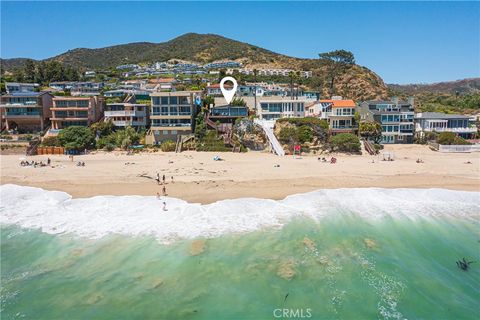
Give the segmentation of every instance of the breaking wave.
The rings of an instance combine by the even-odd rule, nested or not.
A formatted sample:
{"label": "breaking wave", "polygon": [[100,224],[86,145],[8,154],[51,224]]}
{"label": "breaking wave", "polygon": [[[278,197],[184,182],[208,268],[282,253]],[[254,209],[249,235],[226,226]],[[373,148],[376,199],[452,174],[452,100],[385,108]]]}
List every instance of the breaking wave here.
{"label": "breaking wave", "polygon": [[[1,205],[0,210],[0,223],[5,225],[14,224],[24,228],[39,229],[46,233],[53,234],[71,233],[83,237],[100,238],[110,234],[120,234],[133,236],[150,235],[165,243],[180,239],[188,239],[200,237],[212,238],[231,233],[241,233],[250,232],[264,228],[280,228],[295,217],[303,217],[318,221],[329,215],[355,214],[368,219],[381,219],[387,217],[401,217],[412,219],[426,217],[449,216],[460,218],[478,220],[480,215],[480,193],[437,189],[387,189],[373,188],[327,189],[289,196],[280,201],[250,198],[220,201],[206,205],[191,203],[179,199],[167,197],[160,200],[153,196],[101,196],[73,199],[68,193],[7,184],[0,186]],[[163,200],[167,203],[167,211],[163,211]]]}

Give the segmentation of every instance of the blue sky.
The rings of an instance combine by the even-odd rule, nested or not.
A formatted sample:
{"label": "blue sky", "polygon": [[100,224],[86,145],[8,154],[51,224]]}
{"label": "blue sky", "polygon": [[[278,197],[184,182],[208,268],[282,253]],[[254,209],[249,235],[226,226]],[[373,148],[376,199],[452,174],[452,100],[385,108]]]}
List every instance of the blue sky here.
{"label": "blue sky", "polygon": [[71,49],[81,47],[94,48],[137,41],[162,42],[188,32],[205,33],[214,33],[263,47],[276,52],[298,57],[317,58],[319,53],[339,49],[351,50],[355,55],[358,63],[376,71],[387,83],[419,83],[444,81],[480,76],[480,2],[225,2],[13,2],[1,1],[1,58],[26,57],[38,59],[50,57]]}

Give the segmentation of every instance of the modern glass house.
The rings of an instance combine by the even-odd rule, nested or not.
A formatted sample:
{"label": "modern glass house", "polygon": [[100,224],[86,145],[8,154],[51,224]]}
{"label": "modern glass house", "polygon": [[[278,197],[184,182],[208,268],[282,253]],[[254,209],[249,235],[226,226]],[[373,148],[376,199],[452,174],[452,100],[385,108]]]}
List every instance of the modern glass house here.
{"label": "modern glass house", "polygon": [[151,126],[146,139],[147,144],[155,144],[162,141],[169,140],[175,141],[179,135],[189,134],[193,132],[195,123],[195,117],[198,111],[195,101],[196,97],[201,95],[201,91],[179,91],[175,92],[157,92],[151,94],[151,103],[150,116]]}
{"label": "modern glass house", "polygon": [[443,132],[452,132],[466,139],[473,138],[478,130],[471,119],[467,116],[456,114],[448,114],[433,112],[425,112],[423,113],[417,113],[415,117],[415,132],[418,137],[423,137],[425,133],[432,132],[440,133]]}
{"label": "modern glass house", "polygon": [[382,143],[386,144],[395,143],[413,143],[414,131],[414,115],[413,98],[409,98],[409,100],[405,102],[397,101],[399,100],[393,97],[392,101],[369,101],[363,102],[359,108],[362,120],[375,121],[381,124],[382,128]]}

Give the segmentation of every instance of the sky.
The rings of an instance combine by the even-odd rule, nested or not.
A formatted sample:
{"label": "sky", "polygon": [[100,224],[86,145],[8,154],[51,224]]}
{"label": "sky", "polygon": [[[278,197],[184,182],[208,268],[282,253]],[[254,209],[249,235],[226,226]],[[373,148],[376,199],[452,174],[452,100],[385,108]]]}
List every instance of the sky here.
{"label": "sky", "polygon": [[78,47],[95,48],[132,42],[163,42],[188,32],[217,34],[291,56],[307,58],[318,58],[318,53],[341,49],[352,51],[358,64],[365,66],[377,73],[388,83],[426,83],[455,80],[480,76],[480,2],[303,2],[295,1],[273,2],[153,2],[74,2],[22,2],[1,0],[1,58],[25,57],[39,59],[47,58]]}

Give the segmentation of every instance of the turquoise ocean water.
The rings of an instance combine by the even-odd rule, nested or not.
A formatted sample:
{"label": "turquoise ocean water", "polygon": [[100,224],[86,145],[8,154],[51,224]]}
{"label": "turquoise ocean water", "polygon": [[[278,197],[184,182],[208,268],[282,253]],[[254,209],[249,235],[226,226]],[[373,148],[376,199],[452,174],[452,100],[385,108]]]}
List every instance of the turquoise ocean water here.
{"label": "turquoise ocean water", "polygon": [[[480,314],[480,262],[471,263],[469,272],[460,270],[454,261],[464,257],[468,260],[480,260],[480,228],[478,222],[478,194],[433,190],[420,196],[426,200],[424,205],[403,203],[392,213],[391,205],[385,208],[386,213],[373,217],[345,204],[334,205],[333,195],[328,196],[330,207],[318,206],[314,199],[327,200],[318,194],[310,194],[311,204],[303,198],[297,209],[310,214],[297,214],[272,222],[270,227],[263,224],[254,230],[241,223],[235,225],[238,230],[213,220],[205,222],[205,226],[214,225],[217,233],[203,231],[210,236],[181,237],[180,233],[167,241],[154,232],[141,233],[135,226],[128,230],[105,233],[105,226],[98,224],[101,236],[88,236],[74,229],[92,222],[92,216],[86,221],[66,227],[65,222],[51,217],[59,204],[64,214],[69,214],[70,200],[60,199],[43,190],[21,194],[19,187],[2,187],[1,266],[1,319],[264,319],[287,318],[336,319],[478,319]],[[42,196],[44,211],[31,205],[30,200]],[[436,201],[441,198],[446,202],[439,207],[429,204],[428,197]],[[14,211],[22,207],[29,212],[20,219]],[[414,215],[401,213],[417,206],[421,212]],[[225,210],[233,210],[243,202],[234,202],[225,206]],[[315,215],[314,210],[327,210],[329,214]],[[86,203],[99,200],[83,199],[83,207],[90,210]],[[19,194],[17,198],[8,200],[12,191]],[[195,222],[206,220],[191,213]],[[27,222],[36,220],[36,226],[26,227]],[[181,225],[188,226],[190,220],[184,217]],[[379,212],[381,205],[377,203],[373,208]],[[222,216],[223,223],[233,223]],[[240,221],[245,213],[237,213]],[[77,210],[76,215],[82,216],[83,211]],[[275,204],[268,202],[262,209]],[[450,199],[463,198],[458,203]],[[99,219],[106,219],[98,212]],[[118,201],[112,197],[107,201]]]}

